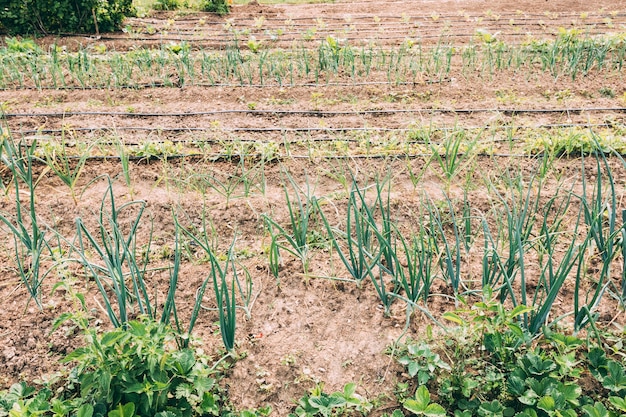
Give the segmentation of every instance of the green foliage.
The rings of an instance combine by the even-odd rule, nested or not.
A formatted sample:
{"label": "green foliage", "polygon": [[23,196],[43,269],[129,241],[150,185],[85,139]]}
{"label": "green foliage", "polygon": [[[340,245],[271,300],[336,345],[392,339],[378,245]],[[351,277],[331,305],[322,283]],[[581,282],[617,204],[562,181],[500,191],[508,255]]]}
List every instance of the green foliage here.
{"label": "green foliage", "polygon": [[398,356],[398,362],[406,367],[411,378],[417,378],[418,385],[425,385],[438,374],[440,370],[445,370],[450,371],[451,367],[440,358],[439,354],[433,352],[427,343],[408,341],[406,347],[402,349]]}
{"label": "green foliage", "polygon": [[533,310],[525,306],[519,305],[510,311],[506,310],[503,304],[494,298],[492,290],[487,286],[483,290],[483,301],[478,302],[469,308],[443,314],[444,318],[460,326],[472,328],[481,339],[480,341],[485,348],[497,361],[506,362],[511,359],[511,354],[523,343],[528,340],[528,335],[524,332],[519,323],[520,318]]}
{"label": "green foliage", "polygon": [[209,358],[198,354],[191,348],[178,349],[175,341],[176,335],[168,326],[151,320],[129,321],[127,329],[120,328],[98,335],[93,328],[85,329],[85,346],[74,351],[65,358],[64,362],[76,362],[75,366],[60,385],[51,384],[38,390],[23,383],[15,384],[6,392],[0,392],[0,416],[18,417],[23,416],[136,417],[178,417],[231,415],[223,393],[216,383],[220,375],[210,366]]}
{"label": "green foliage", "polygon": [[[7,168],[11,175],[15,194],[15,215],[0,214],[0,222],[7,226],[13,239],[17,273],[30,296],[41,309],[41,285],[50,268],[45,273],[40,266],[42,262],[52,251],[46,236],[46,230],[42,225],[36,212],[35,197],[35,192],[39,179],[33,166],[39,160],[35,155],[36,142],[29,145],[22,141],[17,143],[9,136],[4,136],[0,127],[0,135],[3,139],[0,145],[0,165]],[[26,203],[22,194],[27,194],[28,198]]]}
{"label": "green foliage", "polygon": [[[134,201],[118,206],[115,199],[112,181],[108,178],[108,188],[102,200],[99,212],[98,227],[91,232],[82,218],[76,220],[78,243],[77,252],[80,257],[80,262],[95,281],[105,305],[107,315],[115,327],[126,326],[135,300],[138,313],[153,318],[156,313],[156,308],[151,301],[145,281],[149,249],[143,255],[137,250],[136,237],[146,203],[142,201]],[[126,221],[125,214],[136,208],[136,216],[131,221],[131,227],[126,231],[122,225]],[[89,253],[97,255],[90,258]]]}
{"label": "green foliage", "polygon": [[152,7],[156,10],[164,10],[162,11],[176,10],[180,8],[180,4],[179,0],[157,0],[153,5]]}
{"label": "green foliage", "polygon": [[314,234],[315,230],[310,230],[309,226],[315,217],[317,204],[317,200],[307,180],[306,189],[299,187],[289,173],[284,172],[289,184],[294,192],[295,198],[290,196],[287,181],[283,181],[283,189],[290,222],[288,227],[284,227],[267,215],[263,215],[264,222],[271,236],[271,242],[269,250],[270,258],[270,269],[277,279],[280,268],[280,249],[284,250],[299,258],[302,262],[305,275],[308,271],[308,265],[310,249],[321,244],[314,238],[320,234]]}
{"label": "green foliage", "polygon": [[203,0],[201,4],[201,10],[218,14],[219,15],[227,15],[230,11],[230,0]]}
{"label": "green foliage", "polygon": [[[65,358],[65,362],[75,361],[77,365],[73,372],[77,380],[82,400],[93,405],[95,409],[115,410],[116,416],[152,416],[159,412],[170,411],[177,416],[218,414],[221,399],[217,391],[215,373],[209,370],[206,358],[198,358],[191,348],[178,349],[175,340],[175,334],[165,325],[151,321],[130,321],[127,330],[117,329],[99,336],[92,330],[87,330],[85,347],[77,349]],[[132,414],[126,406],[131,402],[136,408]]]}
{"label": "green foliage", "polygon": [[328,394],[324,392],[322,384],[316,385],[311,392],[298,400],[298,404],[294,412],[288,415],[290,417],[314,417],[321,416],[325,417],[336,416],[343,416],[358,413],[357,415],[367,415],[373,406],[371,402],[356,393],[356,384],[352,383],[348,383],[344,387],[343,391],[339,391]]}
{"label": "green foliage", "polygon": [[445,416],[446,412],[442,406],[436,403],[432,403],[430,399],[430,394],[427,388],[422,385],[416,391],[414,398],[409,398],[403,402],[403,407],[415,415],[420,416],[432,417]]}
{"label": "green foliage", "polygon": [[93,33],[97,31],[104,32],[114,31],[119,29],[124,18],[133,14],[132,0],[6,0],[0,10],[0,30],[11,34],[62,33],[86,32]]}
{"label": "green foliage", "polygon": [[[397,361],[405,366],[413,383],[419,387],[414,397],[407,399],[404,394],[408,389],[409,382],[397,398],[404,408],[415,415],[426,415],[430,399],[425,393],[437,392],[437,401],[448,416],[463,417],[479,416],[484,417],[504,416],[537,417],[615,416],[623,415],[626,404],[626,366],[620,361],[609,358],[602,348],[589,346],[579,338],[546,329],[541,337],[532,344],[516,323],[528,310],[519,306],[510,311],[486,301],[477,303],[469,310],[446,314],[446,318],[458,324],[458,328],[449,330],[444,340],[435,344],[416,344],[410,341],[394,350]],[[428,357],[432,363],[439,359],[431,354],[434,349],[447,359],[448,367],[427,366]],[[590,385],[596,389],[584,391]],[[414,355],[407,355],[412,350]]]}

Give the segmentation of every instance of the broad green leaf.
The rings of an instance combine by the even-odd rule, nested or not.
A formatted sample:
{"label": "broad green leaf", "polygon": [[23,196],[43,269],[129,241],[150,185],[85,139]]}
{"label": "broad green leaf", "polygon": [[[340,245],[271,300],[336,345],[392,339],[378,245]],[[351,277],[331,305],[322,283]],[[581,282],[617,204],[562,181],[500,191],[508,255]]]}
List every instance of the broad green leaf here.
{"label": "broad green leaf", "polygon": [[349,398],[353,396],[355,394],[357,386],[356,383],[349,383],[344,386],[343,395],[346,397],[344,398]]}
{"label": "broad green leaf", "polygon": [[534,409],[530,408],[526,408],[525,410],[515,415],[515,417],[536,417],[538,416],[536,411]]}
{"label": "broad green leaf", "polygon": [[410,412],[414,414],[420,415],[424,412],[426,407],[423,407],[423,404],[420,403],[414,399],[408,398],[410,399],[406,399],[403,403],[403,407]]}
{"label": "broad green leaf", "polygon": [[572,383],[566,384],[559,384],[557,387],[558,392],[562,394],[565,400],[572,405],[577,406],[579,405],[578,397],[582,394],[582,390],[580,386],[576,384]]}
{"label": "broad green leaf", "polygon": [[547,412],[550,413],[556,410],[556,404],[554,398],[551,396],[543,396],[537,403],[537,407],[542,410]]}
{"label": "broad green leaf", "polygon": [[117,331],[111,331],[104,334],[101,339],[100,344],[105,347],[109,347],[113,345],[119,341],[121,339],[126,336],[124,332],[120,330],[115,330]]}
{"label": "broad green leaf", "polygon": [[423,413],[425,416],[430,417],[434,417],[445,416],[446,412],[444,408],[440,405],[435,403],[428,405]]}
{"label": "broad green leaf", "polygon": [[529,313],[533,311],[533,308],[525,306],[526,305],[517,305],[509,314],[509,316],[513,318],[523,314]]}
{"label": "broad green leaf", "polygon": [[617,396],[613,396],[609,397],[609,402],[617,409],[623,413],[626,413],[626,396],[625,398],[615,397]]}
{"label": "broad green leaf", "polygon": [[525,391],[525,386],[524,381],[520,377],[513,375],[508,379],[507,389],[509,393],[516,397],[522,396]]}
{"label": "broad green leaf", "polygon": [[192,349],[183,349],[178,351],[173,354],[173,360],[174,358],[176,368],[180,375],[184,375],[188,374],[193,367],[196,362]]}
{"label": "broad green leaf", "polygon": [[460,316],[455,313],[451,312],[447,312],[442,315],[442,318],[457,324],[460,326],[464,326],[468,323],[460,317]]}
{"label": "broad green leaf", "polygon": [[425,409],[430,402],[430,394],[426,386],[422,385],[416,391],[415,395],[415,399],[419,405],[419,408],[424,409]]}
{"label": "broad green leaf", "polygon": [[602,403],[596,402],[594,406],[590,405],[583,405],[582,409],[587,417],[608,417],[609,413],[605,406]]}
{"label": "broad green leaf", "polygon": [[37,390],[35,388],[30,386],[24,382],[20,382],[12,385],[9,389],[9,394],[19,398],[24,398],[29,396]]}
{"label": "broad green leaf", "polygon": [[118,404],[117,408],[113,410],[108,413],[108,417],[134,417],[135,415],[135,404],[133,403],[128,403],[123,405],[119,404]]}
{"label": "broad green leaf", "polygon": [[214,395],[209,392],[205,392],[202,397],[203,399],[200,407],[205,413],[209,413],[217,415],[219,412],[219,407],[216,400]]}
{"label": "broad green leaf", "polygon": [[90,404],[83,404],[77,411],[77,417],[92,417],[94,412],[94,407]]}
{"label": "broad green leaf", "polygon": [[587,357],[592,368],[598,369],[603,368],[607,365],[607,360],[606,355],[603,349],[596,347],[591,349],[587,355]]}
{"label": "broad green leaf", "polygon": [[198,393],[198,395],[202,396],[205,392],[208,392],[213,389],[214,386],[216,381],[215,379],[206,377],[199,377],[194,380],[193,386]]}
{"label": "broad green leaf", "polygon": [[[140,383],[139,382],[128,385],[124,390],[125,393],[141,393],[145,390],[146,386],[144,383]],[[147,391],[145,391],[145,392],[149,392]]]}
{"label": "broad green leaf", "polygon": [[410,398],[404,401],[403,405],[405,409],[415,414],[421,415],[425,413],[429,405],[430,401],[430,394],[427,388],[422,385],[416,391],[414,398]]}
{"label": "broad green leaf", "polygon": [[478,412],[481,416],[486,417],[498,417],[496,416],[502,417],[504,408],[497,399],[490,402],[482,403],[479,408]]}
{"label": "broad green leaf", "polygon": [[344,406],[347,403],[344,399],[327,395],[318,396],[309,398],[309,404],[313,407],[319,410],[319,411],[323,416],[327,417],[331,415],[333,409]]}
{"label": "broad green leaf", "polygon": [[607,376],[603,379],[603,386],[608,389],[614,392],[618,392],[626,389],[626,374],[623,366],[619,363],[615,361],[609,361],[607,365],[608,372]]}

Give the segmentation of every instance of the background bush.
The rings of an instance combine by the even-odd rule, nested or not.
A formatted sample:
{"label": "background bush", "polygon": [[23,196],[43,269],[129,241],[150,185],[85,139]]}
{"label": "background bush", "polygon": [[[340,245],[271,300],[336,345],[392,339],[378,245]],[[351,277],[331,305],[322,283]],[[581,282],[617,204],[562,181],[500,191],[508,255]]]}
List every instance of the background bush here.
{"label": "background bush", "polygon": [[0,4],[0,31],[13,35],[26,34],[71,33],[77,32],[81,33],[110,32],[120,28],[124,18],[133,14],[132,0],[3,0]]}
{"label": "background bush", "polygon": [[215,13],[220,15],[224,15],[229,13],[229,4],[232,3],[228,0],[202,0],[201,8],[203,11]]}

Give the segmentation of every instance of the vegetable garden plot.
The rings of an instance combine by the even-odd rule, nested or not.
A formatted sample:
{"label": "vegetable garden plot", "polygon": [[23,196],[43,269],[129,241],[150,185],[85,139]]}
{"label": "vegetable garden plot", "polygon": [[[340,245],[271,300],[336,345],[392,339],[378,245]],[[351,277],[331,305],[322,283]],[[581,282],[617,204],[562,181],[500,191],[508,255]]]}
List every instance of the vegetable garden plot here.
{"label": "vegetable garden plot", "polygon": [[[20,39],[6,40],[0,48],[0,103],[3,116],[1,227],[3,274],[0,280],[1,383],[3,389],[19,381],[47,385],[51,391],[34,391],[22,384],[0,395],[0,407],[40,407],[44,415],[100,412],[102,391],[82,375],[83,395],[67,387],[67,372],[74,364],[93,374],[98,352],[78,349],[64,365],[57,361],[86,342],[108,343],[108,355],[145,343],[165,355],[158,360],[175,395],[164,395],[158,375],[149,366],[116,378],[118,404],[105,413],[157,414],[216,415],[301,415],[459,415],[550,415],[556,407],[573,416],[623,412],[624,234],[625,109],[623,15],[618,4],[583,10],[540,4],[519,5],[521,13],[470,2],[463,12],[443,3],[428,12],[412,10],[406,3],[359,3],[348,2],[324,5],[237,5],[230,16],[162,14],[128,20],[128,30],[100,39],[43,38],[30,50],[18,50]],[[401,35],[407,21],[412,33]]]}

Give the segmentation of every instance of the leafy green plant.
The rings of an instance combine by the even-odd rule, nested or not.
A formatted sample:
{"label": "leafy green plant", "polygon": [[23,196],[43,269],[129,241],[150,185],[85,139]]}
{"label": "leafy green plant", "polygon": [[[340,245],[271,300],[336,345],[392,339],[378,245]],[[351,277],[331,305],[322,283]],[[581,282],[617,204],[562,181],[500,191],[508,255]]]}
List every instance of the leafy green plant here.
{"label": "leafy green plant", "polygon": [[[317,201],[318,212],[327,230],[329,236],[340,258],[355,282],[360,286],[365,278],[372,275],[372,271],[379,263],[382,253],[376,242],[376,234],[373,229],[375,225],[372,221],[374,208],[369,206],[365,198],[365,189],[360,188],[355,178],[353,177],[352,188],[349,195],[345,227],[345,233],[331,227]],[[345,249],[338,238],[338,233],[345,238]]]}
{"label": "leafy green plant", "polygon": [[353,383],[349,383],[344,386],[343,391],[339,391],[328,394],[323,391],[323,384],[319,384],[314,387],[311,392],[298,400],[297,406],[294,412],[290,413],[288,417],[311,417],[322,416],[324,417],[349,415],[356,411],[360,415],[367,415],[373,406],[371,402],[356,393],[357,384]]}
{"label": "leafy green plant", "polygon": [[91,0],[80,0],[76,1],[64,0],[60,1],[40,0],[19,1],[15,0],[8,0],[0,10],[0,26],[11,34],[23,34],[71,32],[108,32],[120,29],[123,18],[134,15],[134,10],[131,0],[107,0],[103,1]]}
{"label": "leafy green plant", "polygon": [[[41,272],[41,263],[48,252],[51,256],[52,252],[45,235],[45,230],[42,226],[36,212],[35,191],[39,180],[33,168],[33,163],[38,160],[35,155],[36,142],[29,146],[21,142],[16,144],[11,137],[2,135],[2,128],[0,134],[3,138],[0,150],[0,162],[11,172],[15,196],[15,216],[0,214],[0,222],[4,223],[9,229],[14,242],[14,249],[17,272],[29,295],[41,309],[41,285],[51,268],[45,272]],[[26,187],[28,195],[28,203],[22,201],[22,187]]]}
{"label": "leafy green plant", "polygon": [[301,190],[290,175],[285,172],[289,183],[295,192],[295,203],[293,202],[286,184],[282,183],[289,216],[289,227],[285,228],[277,222],[267,215],[263,215],[264,221],[271,235],[271,243],[269,248],[271,269],[275,272],[274,276],[278,276],[281,249],[285,250],[300,259],[302,263],[305,275],[308,271],[309,253],[311,247],[315,245],[311,237],[311,232],[308,227],[316,212],[317,203],[315,195],[313,196],[307,180],[306,190]]}
{"label": "leafy green plant", "polygon": [[453,239],[448,238],[445,230],[448,223],[442,215],[442,211],[432,202],[429,199],[426,204],[430,221],[433,231],[435,246],[441,248],[437,258],[439,266],[445,281],[450,285],[455,295],[458,295],[460,290],[464,284],[461,279],[461,263],[462,233],[457,223],[452,203],[446,195],[446,201],[448,212],[450,216],[450,225],[453,231]]}
{"label": "leafy green plant", "polygon": [[[596,154],[596,181],[592,196],[587,196],[584,160],[582,165],[583,191],[580,197],[584,221],[588,228],[587,240],[586,244],[596,249],[601,261],[601,267],[597,283],[593,291],[589,291],[583,302],[581,298],[581,280],[577,278],[574,293],[574,304],[575,328],[580,329],[593,320],[594,311],[599,303],[609,283],[607,282],[610,275],[611,261],[620,252],[615,240],[622,233],[617,226],[617,197],[612,173],[606,157],[602,154]],[[604,180],[608,186],[608,192],[604,187]]]}
{"label": "leafy green plant", "polygon": [[403,403],[403,407],[414,415],[430,417],[445,416],[447,411],[439,404],[431,402],[430,394],[426,386],[422,385],[416,390],[413,398],[406,399]]}
{"label": "leafy green plant", "polygon": [[[145,280],[147,270],[150,242],[143,256],[138,249],[136,236],[146,204],[144,201],[132,201],[117,207],[111,179],[107,177],[108,187],[100,205],[98,226],[95,232],[90,231],[81,217],[76,220],[78,243],[76,250],[82,264],[95,281],[105,306],[106,312],[114,327],[124,326],[129,320],[129,310],[135,302],[139,314],[154,318],[156,314]],[[127,231],[122,226],[122,215],[135,207],[137,208],[136,214]],[[93,252],[97,257],[94,261],[88,254]]]}
{"label": "leafy green plant", "polygon": [[395,257],[404,257],[395,260],[396,270],[396,275],[399,285],[403,291],[403,295],[411,309],[420,299],[426,302],[430,293],[430,289],[433,276],[432,267],[437,255],[437,250],[435,242],[430,233],[430,229],[420,224],[417,234],[413,236],[409,242],[401,233],[396,233],[399,243],[400,250],[395,252]]}
{"label": "leafy green plant", "polygon": [[[221,399],[216,386],[215,372],[209,369],[207,359],[196,355],[192,349],[176,349],[175,334],[164,324],[151,321],[130,321],[126,330],[118,328],[99,337],[92,329],[86,332],[87,345],[74,351],[65,358],[64,362],[76,362],[77,365],[73,372],[76,376],[82,401],[92,404],[95,410],[117,410],[123,415],[152,416],[159,412],[169,411],[177,415],[209,415],[217,413]],[[126,408],[129,403],[135,404],[135,414],[129,414]]]}
{"label": "leafy green plant", "polygon": [[454,130],[451,134],[446,136],[440,144],[429,143],[434,159],[441,169],[446,186],[448,192],[452,179],[456,176],[473,161],[475,154],[474,150],[482,132],[479,132],[475,138],[467,140],[467,132],[463,130]]}
{"label": "leafy green plant", "polygon": [[180,8],[180,4],[179,0],[158,0],[151,6],[156,10],[163,10],[165,11],[176,10]]}
{"label": "leafy green plant", "polygon": [[[248,311],[251,294],[251,287],[243,287],[239,280],[237,271],[236,258],[234,251],[236,239],[233,240],[225,257],[224,265],[221,265],[219,257],[215,253],[206,232],[197,235],[187,228],[180,227],[176,218],[177,227],[200,248],[206,253],[211,267],[210,272],[201,287],[197,296],[198,301],[202,299],[208,280],[212,281],[219,319],[220,327],[220,331],[224,345],[230,355],[235,356],[236,311],[237,307],[236,298],[236,290],[239,290],[245,303],[246,312]],[[233,274],[229,284],[229,270]]]}
{"label": "leafy green plant", "polygon": [[200,8],[204,11],[209,12],[215,13],[219,15],[225,15],[229,13],[230,9],[231,0],[203,0]]}
{"label": "leafy green plant", "polygon": [[442,370],[450,371],[451,367],[446,362],[441,359],[440,355],[432,351],[426,343],[409,340],[400,352],[395,353],[399,356],[397,360],[401,365],[405,366],[410,377],[416,379],[418,385],[426,385],[432,379],[436,378],[438,372]]}
{"label": "leafy green plant", "polygon": [[607,373],[602,379],[602,385],[612,393],[622,396],[626,394],[626,370],[624,366],[620,363],[613,360],[607,361],[606,367]]}
{"label": "leafy green plant", "polygon": [[209,358],[190,348],[178,348],[175,342],[177,335],[169,326],[148,319],[129,321],[126,329],[118,328],[100,335],[94,328],[84,327],[85,346],[74,350],[62,362],[76,364],[68,374],[62,374],[39,389],[29,386],[24,382],[13,385],[6,393],[0,391],[0,415],[57,417],[64,416],[91,417],[154,417],[180,417],[229,415],[230,408],[224,393],[217,384],[220,374],[212,365]]}
{"label": "leafy green plant", "polygon": [[76,186],[82,171],[90,155],[91,149],[98,144],[93,142],[86,147],[78,147],[80,154],[76,156],[69,154],[68,149],[73,145],[66,139],[64,130],[60,143],[47,142],[42,145],[39,151],[42,153],[47,165],[50,169],[63,183],[69,187],[73,201],[77,204]]}

